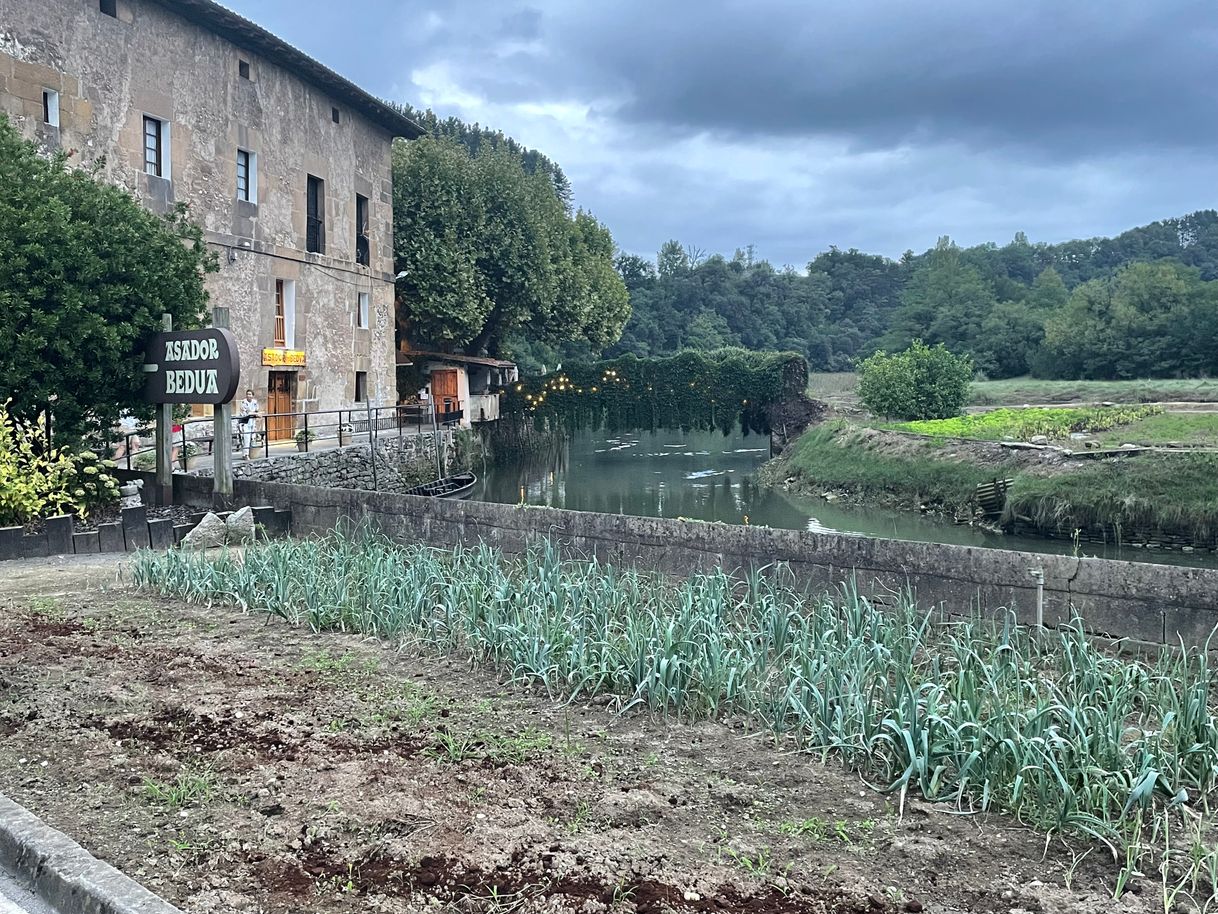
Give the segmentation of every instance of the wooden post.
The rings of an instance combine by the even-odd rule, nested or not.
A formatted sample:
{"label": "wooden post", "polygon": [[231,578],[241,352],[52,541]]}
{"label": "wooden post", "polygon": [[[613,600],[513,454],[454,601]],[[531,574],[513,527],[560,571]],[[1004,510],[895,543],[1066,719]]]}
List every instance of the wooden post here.
{"label": "wooden post", "polygon": [[[228,402],[214,406],[213,443],[213,502],[226,502],[232,498],[233,489],[232,403]],[[229,329],[229,312],[227,308],[217,306],[213,308],[212,326],[221,329]]]}
{"label": "wooden post", "polygon": [[[158,406],[155,436],[157,504],[162,505],[172,504],[173,499],[172,434],[174,404],[165,403]],[[162,330],[170,333],[173,329],[172,314],[162,313]]]}

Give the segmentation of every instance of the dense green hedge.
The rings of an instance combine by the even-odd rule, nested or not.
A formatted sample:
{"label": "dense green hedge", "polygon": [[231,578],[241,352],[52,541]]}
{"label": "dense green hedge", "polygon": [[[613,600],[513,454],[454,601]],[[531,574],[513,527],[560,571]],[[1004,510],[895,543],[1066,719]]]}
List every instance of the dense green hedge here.
{"label": "dense green hedge", "polygon": [[588,364],[572,365],[537,379],[526,379],[505,391],[500,410],[506,415],[553,417],[569,428],[646,429],[720,429],[726,433],[738,424],[746,431],[769,432],[768,409],[772,404],[802,395],[807,387],[807,363],[798,353],[754,352],[738,349],[724,349],[707,352],[687,351],[665,358],[639,359],[633,356]]}

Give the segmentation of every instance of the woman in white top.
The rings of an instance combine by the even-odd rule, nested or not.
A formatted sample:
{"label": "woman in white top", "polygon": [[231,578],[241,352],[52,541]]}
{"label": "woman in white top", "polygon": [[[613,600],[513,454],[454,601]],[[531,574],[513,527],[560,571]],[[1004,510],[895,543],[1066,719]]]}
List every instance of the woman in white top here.
{"label": "woman in white top", "polygon": [[259,410],[259,403],[255,398],[252,390],[246,389],[245,398],[240,402],[238,410],[242,449],[246,459],[250,459],[250,454],[256,424],[255,420]]}

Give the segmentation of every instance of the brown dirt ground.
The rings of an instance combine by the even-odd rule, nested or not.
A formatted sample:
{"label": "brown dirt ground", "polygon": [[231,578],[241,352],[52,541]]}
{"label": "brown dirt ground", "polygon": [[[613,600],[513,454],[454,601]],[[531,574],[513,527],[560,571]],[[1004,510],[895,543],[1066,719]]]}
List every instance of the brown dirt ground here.
{"label": "brown dirt ground", "polygon": [[847,772],[731,722],[686,723],[597,704],[565,706],[455,661],[351,635],[309,632],[223,607],[201,608],[137,593],[124,584],[123,560],[100,557],[0,564],[0,790],[190,913],[475,911],[692,912],[1129,912],[1163,910],[1152,885],[1112,902],[1115,867],[1103,852],[1090,853],[1067,879],[1077,853],[1001,817],[973,818],[912,799],[899,818],[894,802]]}

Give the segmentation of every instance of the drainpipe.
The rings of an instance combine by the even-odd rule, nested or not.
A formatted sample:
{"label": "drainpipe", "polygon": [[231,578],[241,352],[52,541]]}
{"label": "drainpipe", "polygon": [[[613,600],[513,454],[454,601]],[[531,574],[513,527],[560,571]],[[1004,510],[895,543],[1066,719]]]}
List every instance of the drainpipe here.
{"label": "drainpipe", "polygon": [[1044,573],[1043,568],[1038,568],[1031,569],[1030,573],[1037,585],[1036,608],[1036,620],[1035,622],[1037,629],[1043,631],[1044,627]]}

